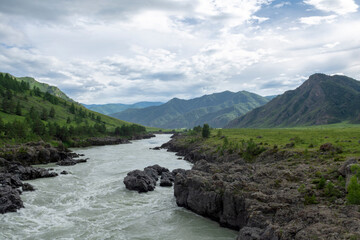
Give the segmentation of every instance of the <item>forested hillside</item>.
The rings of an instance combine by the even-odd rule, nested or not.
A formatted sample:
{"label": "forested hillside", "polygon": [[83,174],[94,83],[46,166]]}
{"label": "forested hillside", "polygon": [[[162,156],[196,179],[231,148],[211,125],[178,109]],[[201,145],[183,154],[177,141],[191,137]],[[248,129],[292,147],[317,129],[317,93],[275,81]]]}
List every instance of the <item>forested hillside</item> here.
{"label": "forested hillside", "polygon": [[32,88],[30,83],[17,78],[9,74],[0,74],[0,143],[13,143],[30,141],[43,139],[47,141],[56,140],[60,140],[66,143],[70,143],[74,140],[89,137],[109,135],[126,136],[130,136],[140,133],[145,132],[145,127],[128,123],[114,118],[91,111],[73,101],[69,101],[59,97],[55,96],[51,93],[46,91],[48,88],[44,89],[34,86]]}

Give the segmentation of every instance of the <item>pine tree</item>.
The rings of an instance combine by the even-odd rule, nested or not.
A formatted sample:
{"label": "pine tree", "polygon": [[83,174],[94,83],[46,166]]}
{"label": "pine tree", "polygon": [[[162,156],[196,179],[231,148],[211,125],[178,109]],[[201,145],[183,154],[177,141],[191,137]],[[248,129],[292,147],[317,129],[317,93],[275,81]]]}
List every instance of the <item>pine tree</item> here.
{"label": "pine tree", "polygon": [[52,107],[51,108],[49,115],[50,118],[55,118],[55,109],[56,108]]}
{"label": "pine tree", "polygon": [[16,115],[17,115],[21,116],[22,114],[21,106],[19,101],[18,100],[16,107]]}
{"label": "pine tree", "polygon": [[75,114],[76,110],[74,103],[72,103],[70,107],[70,113]]}
{"label": "pine tree", "polygon": [[41,120],[45,120],[44,121],[48,120],[48,113],[46,109],[44,107],[41,114]]}
{"label": "pine tree", "polygon": [[202,137],[205,138],[209,138],[210,136],[210,128],[208,124],[204,124],[202,130]]}

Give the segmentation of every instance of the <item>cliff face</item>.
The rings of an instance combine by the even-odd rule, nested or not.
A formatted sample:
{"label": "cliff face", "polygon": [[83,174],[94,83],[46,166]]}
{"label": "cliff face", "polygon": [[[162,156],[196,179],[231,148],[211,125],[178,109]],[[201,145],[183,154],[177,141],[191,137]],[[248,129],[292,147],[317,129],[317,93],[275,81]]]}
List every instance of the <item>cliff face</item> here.
{"label": "cliff face", "polygon": [[[234,154],[217,155],[212,149],[202,147],[200,143],[186,144],[181,137],[175,137],[172,141],[164,146],[171,151],[176,151],[195,164],[193,168],[183,173],[178,173],[175,178],[174,191],[177,204],[203,216],[210,218],[218,222],[223,226],[239,230],[239,239],[344,239],[360,233],[360,214],[357,206],[346,205],[341,197],[333,202],[329,203],[327,198],[321,195],[311,187],[311,181],[310,174],[317,171],[323,171],[322,166],[316,164],[312,166],[301,163],[291,168],[289,160],[297,157],[297,153],[271,149],[262,153],[252,162],[247,162]],[[316,201],[311,200],[312,195],[316,197]]]}

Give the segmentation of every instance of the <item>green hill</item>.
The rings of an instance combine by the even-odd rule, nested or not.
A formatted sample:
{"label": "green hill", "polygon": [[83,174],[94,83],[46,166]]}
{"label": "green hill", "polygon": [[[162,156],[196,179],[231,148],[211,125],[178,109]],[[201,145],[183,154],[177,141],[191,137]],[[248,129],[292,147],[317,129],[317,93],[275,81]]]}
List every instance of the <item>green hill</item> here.
{"label": "green hill", "polygon": [[164,103],[160,102],[137,102],[139,103],[129,104],[123,104],[119,103],[111,104],[89,104],[91,105],[83,104],[86,108],[87,108],[93,111],[95,111],[103,114],[108,115],[124,111],[125,110],[131,108],[143,108],[153,106],[158,106]]}
{"label": "green hill", "polygon": [[[98,113],[89,110],[73,101],[67,101],[68,97],[59,90],[51,93],[47,90],[51,89],[56,90],[57,88],[49,86],[40,89],[38,86],[46,86],[36,83],[32,78],[31,83],[36,87],[32,88],[30,82],[15,77],[9,74],[0,74],[0,142],[6,142],[11,143],[31,141],[40,139],[48,141],[53,140],[61,140],[69,143],[75,139],[80,139],[97,136],[118,135],[128,136],[145,131],[144,127],[132,124]],[[55,96],[61,92],[62,97]]]}
{"label": "green hill", "polygon": [[250,92],[243,91],[235,93],[228,91],[216,93],[210,95],[206,95],[195,99],[186,100],[175,98],[164,104],[159,106],[154,106],[141,109],[128,109],[122,112],[110,115],[123,120],[133,122],[147,126],[170,129],[177,128],[191,128],[197,125],[201,125],[207,123],[212,127],[222,127],[231,120],[251,110],[268,102],[266,98]]}
{"label": "green hill", "polygon": [[294,90],[288,91],[281,95],[275,98],[265,105],[255,109],[245,115],[231,121],[226,127],[229,128],[257,128],[302,126],[326,124],[337,123],[345,121],[354,123],[360,121],[360,82],[354,79],[344,76],[334,75],[336,76],[330,76],[323,74],[314,74],[298,88]]}
{"label": "green hill", "polygon": [[31,89],[33,89],[35,87],[39,88],[41,92],[47,92],[53,95],[68,101],[74,101],[70,98],[58,88],[59,87],[49,85],[45,83],[41,83],[37,81],[33,78],[29,77],[21,77],[16,79],[21,82],[22,81],[29,83]]}

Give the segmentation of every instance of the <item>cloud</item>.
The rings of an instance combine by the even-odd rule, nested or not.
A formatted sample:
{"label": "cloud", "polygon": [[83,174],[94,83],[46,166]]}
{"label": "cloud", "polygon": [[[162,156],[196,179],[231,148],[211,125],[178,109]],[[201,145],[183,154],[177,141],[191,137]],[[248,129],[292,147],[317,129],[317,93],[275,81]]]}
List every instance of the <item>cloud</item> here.
{"label": "cloud", "polygon": [[317,9],[327,12],[333,12],[339,15],[343,15],[356,12],[359,6],[356,4],[354,0],[304,0],[305,3],[313,6]]}
{"label": "cloud", "polygon": [[[235,91],[245,90],[264,95],[274,95],[295,87],[302,83],[306,77],[316,72],[332,73],[339,72],[355,77],[359,76],[360,32],[353,29],[360,29],[360,17],[356,15],[341,16],[335,11],[325,16],[319,11],[305,11],[309,6],[300,3],[260,0],[244,0],[240,1],[220,0],[183,0],[118,1],[114,0],[97,1],[93,0],[85,1],[50,1],[0,0],[0,34],[0,71],[9,72],[17,76],[32,76],[39,80],[57,86],[77,101],[85,103],[107,103],[111,102],[130,103],[141,101],[166,101],[174,97],[191,98],[206,94],[228,90]],[[324,2],[306,1],[320,11],[320,4]],[[341,2],[333,1],[340,6]]]}
{"label": "cloud", "polygon": [[336,20],[337,16],[335,15],[330,15],[328,16],[316,16],[306,17],[300,18],[300,22],[304,24],[311,25],[316,25],[324,23],[332,23]]}

